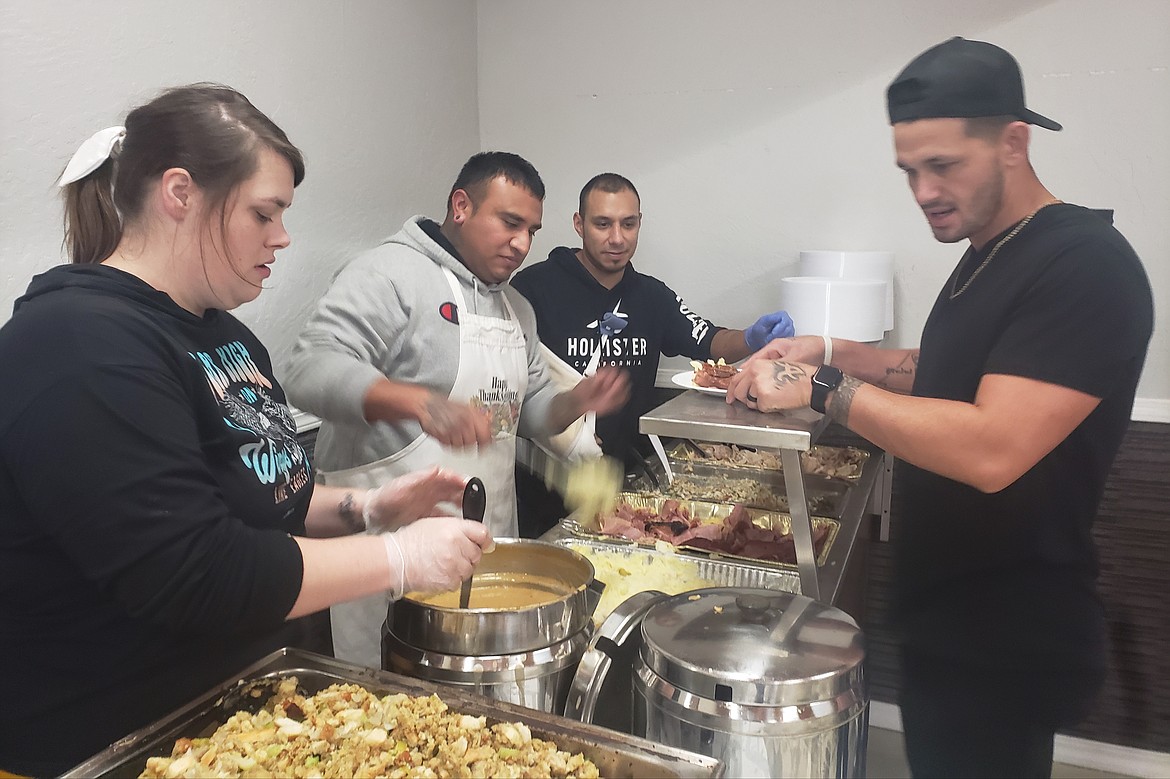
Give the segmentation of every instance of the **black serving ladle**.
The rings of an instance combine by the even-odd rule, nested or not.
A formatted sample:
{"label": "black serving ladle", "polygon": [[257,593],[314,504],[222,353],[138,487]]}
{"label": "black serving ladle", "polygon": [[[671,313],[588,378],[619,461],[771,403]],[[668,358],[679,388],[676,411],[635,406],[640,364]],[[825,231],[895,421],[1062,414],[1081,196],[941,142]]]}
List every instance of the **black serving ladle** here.
{"label": "black serving ladle", "polygon": [[[486,492],[482,481],[477,477],[471,477],[468,482],[463,493],[462,512],[465,519],[482,522],[486,511]],[[467,579],[462,582],[460,590],[459,608],[464,609],[468,608],[473,576],[469,575]]]}

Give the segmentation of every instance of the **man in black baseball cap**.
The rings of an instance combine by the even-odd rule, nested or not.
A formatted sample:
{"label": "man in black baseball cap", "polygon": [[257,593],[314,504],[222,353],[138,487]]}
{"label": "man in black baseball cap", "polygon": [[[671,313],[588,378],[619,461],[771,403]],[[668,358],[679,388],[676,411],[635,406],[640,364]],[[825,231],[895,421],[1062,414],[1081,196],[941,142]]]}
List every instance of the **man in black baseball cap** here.
{"label": "man in black baseball cap", "polygon": [[955,37],[918,55],[890,84],[887,94],[897,163],[938,241],[971,243],[941,291],[923,329],[920,349],[885,349],[833,338],[832,365],[826,365],[825,341],[817,335],[774,341],[750,359],[728,388],[728,400],[767,412],[810,406],[897,457],[902,497],[894,521],[891,615],[901,650],[902,680],[899,701],[908,757],[914,776],[1051,776],[1054,733],[1085,716],[1105,676],[1106,620],[1096,589],[1097,565],[1091,530],[1108,472],[1125,431],[1152,330],[1152,294],[1141,262],[1123,236],[1099,213],[1060,201],[1039,181],[1028,156],[1032,125],[1059,130],[1061,125],[1026,108],[1019,66],[1008,52],[989,44]]}
{"label": "man in black baseball cap", "polygon": [[1007,116],[1054,131],[1062,130],[1062,125],[1025,107],[1022,77],[1018,63],[1006,50],[989,43],[954,37],[927,50],[914,59],[894,80],[887,91],[889,117],[891,124],[925,118],[961,118]]}

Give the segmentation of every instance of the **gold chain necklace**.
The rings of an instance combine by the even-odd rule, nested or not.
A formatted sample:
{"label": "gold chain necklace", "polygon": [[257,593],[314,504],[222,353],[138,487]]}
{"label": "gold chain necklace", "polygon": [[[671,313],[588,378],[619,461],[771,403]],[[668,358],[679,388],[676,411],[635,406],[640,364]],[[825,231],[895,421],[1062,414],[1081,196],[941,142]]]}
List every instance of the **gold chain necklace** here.
{"label": "gold chain necklace", "polygon": [[1026,216],[1003,238],[996,244],[988,255],[967,280],[956,292],[954,288],[958,281],[958,276],[956,275],[949,298],[953,300],[962,294],[970,285],[980,273],[992,260],[1003,246],[1007,243],[1026,227],[1039,211],[1051,205],[1060,204],[1061,200],[1055,200],[1042,205]]}

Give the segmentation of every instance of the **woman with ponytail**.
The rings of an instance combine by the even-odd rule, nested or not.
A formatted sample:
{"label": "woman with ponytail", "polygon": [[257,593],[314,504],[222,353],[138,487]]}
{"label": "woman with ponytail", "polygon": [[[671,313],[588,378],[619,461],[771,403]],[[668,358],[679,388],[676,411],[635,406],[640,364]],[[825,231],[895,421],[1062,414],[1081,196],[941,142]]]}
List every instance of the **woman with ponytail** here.
{"label": "woman with ponytail", "polygon": [[290,244],[282,219],[305,172],[302,156],[278,127],[239,93],[222,85],[198,84],[168,90],[85,142],[60,177],[65,203],[65,242],[72,262],[36,276],[0,333],[0,665],[8,670],[0,716],[0,772],[54,775],[176,708],[283,645],[325,650],[304,618],[340,602],[384,591],[449,589],[468,575],[491,538],[481,524],[438,515],[438,504],[458,504],[466,478],[438,469],[401,478],[366,493],[317,486],[265,347],[229,311],[259,295],[279,251]]}

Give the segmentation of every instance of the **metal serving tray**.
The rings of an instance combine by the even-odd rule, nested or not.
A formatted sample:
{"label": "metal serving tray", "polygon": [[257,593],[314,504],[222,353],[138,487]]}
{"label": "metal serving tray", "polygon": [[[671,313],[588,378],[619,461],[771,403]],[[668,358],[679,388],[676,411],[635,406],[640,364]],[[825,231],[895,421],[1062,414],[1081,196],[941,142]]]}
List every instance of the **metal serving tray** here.
{"label": "metal serving tray", "polygon": [[[735,505],[689,500],[677,500],[681,508],[686,509],[692,518],[702,522],[721,523],[734,509]],[[676,548],[681,552],[708,558],[743,562],[755,566],[788,571],[797,569],[796,564],[762,560],[721,552],[716,552],[684,545]],[[572,517],[561,520],[560,524],[569,535],[600,540],[618,544],[623,543],[635,545],[643,549],[654,548],[654,540],[632,540],[604,534],[585,527]],[[792,534],[791,519],[787,514],[750,508],[744,508],[753,524],[784,534]],[[828,532],[824,543],[817,557],[817,566],[823,566],[828,558],[841,523],[834,518],[814,516],[810,518],[814,529],[824,527]],[[617,504],[627,504],[636,509],[645,509],[658,512],[665,501],[671,499],[656,495],[649,495],[625,492],[618,495]]]}
{"label": "metal serving tray", "polygon": [[684,548],[673,551],[666,551],[624,539],[610,539],[565,537],[554,541],[589,557],[597,551],[623,554],[632,558],[636,555],[654,558],[673,558],[693,567],[695,576],[710,580],[712,584],[706,586],[762,588],[795,593],[799,593],[799,579],[794,571],[768,568],[729,556],[725,558],[716,558],[696,553],[704,550],[689,550]]}
{"label": "metal serving tray", "polygon": [[[702,500],[719,503],[743,503],[747,506],[787,514],[789,510],[783,471],[719,465],[706,461],[682,461],[671,459],[674,481],[668,480],[660,463],[648,462],[646,468],[653,476],[642,476],[630,483],[630,491],[650,493],[687,500]],[[814,515],[840,519],[850,485],[843,481],[805,475],[804,483],[809,510]],[[725,498],[731,482],[750,490],[750,494],[740,499],[732,500]]]}
{"label": "metal serving tray", "polygon": [[582,753],[597,765],[603,777],[723,777],[724,765],[715,759],[558,716],[475,695],[462,689],[357,666],[317,654],[288,648],[275,652],[242,672],[239,679],[229,681],[165,718],[122,739],[66,773],[63,777],[138,776],[151,756],[170,756],[176,738],[207,736],[238,710],[259,711],[281,680],[294,675],[307,694],[313,694],[334,683],[355,683],[381,695],[401,693],[417,696],[438,695],[452,710],[475,716],[486,716],[489,723],[522,721],[530,727],[533,736],[555,742],[561,750]]}
{"label": "metal serving tray", "polygon": [[[821,445],[813,445],[809,450],[801,452],[802,471],[807,484],[821,482],[827,486],[835,484],[855,484],[861,477],[870,452],[857,447],[841,447]],[[733,472],[743,472],[763,474],[777,474],[779,485],[783,486],[782,468],[779,464],[774,468],[737,463],[707,456],[683,441],[672,448],[667,454],[673,468],[677,469],[686,465],[705,466]],[[851,465],[846,474],[830,475],[815,465],[820,456],[838,456]],[[725,446],[737,446],[732,443]],[[779,460],[777,452],[774,457]]]}
{"label": "metal serving tray", "polygon": [[[673,573],[678,573],[682,577],[668,595],[694,588],[686,586],[682,583],[698,581],[697,588],[729,586],[759,588],[800,594],[799,577],[795,571],[763,566],[736,559],[711,557],[708,553],[684,549],[672,550],[638,544],[627,539],[606,539],[563,536],[553,541],[581,554],[595,563],[602,554],[613,555],[628,561],[632,578],[642,566],[649,568],[659,560],[670,561]],[[606,609],[607,595],[618,583],[605,580],[600,568],[597,575],[608,591],[602,593],[602,600],[594,614],[594,623],[601,624],[620,605],[620,601],[613,603],[614,609]],[[641,591],[648,590],[661,582],[651,582],[641,587]],[[631,595],[640,591],[630,588]]]}

